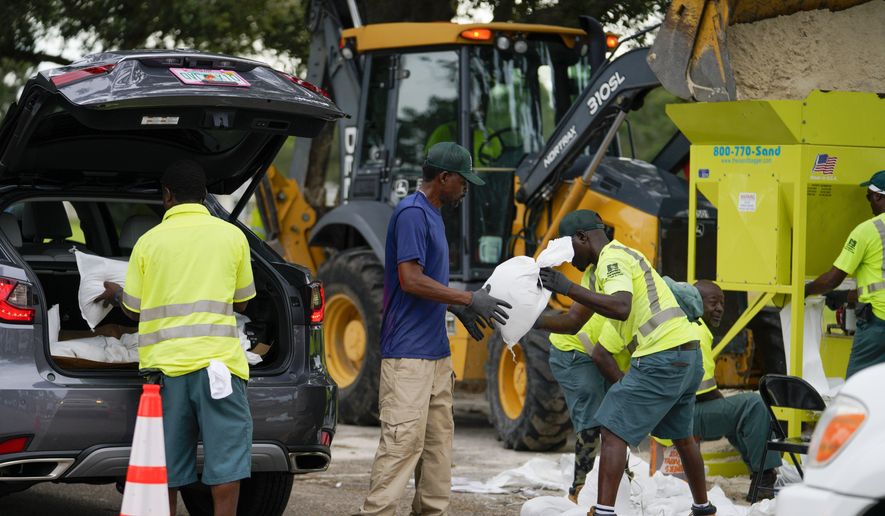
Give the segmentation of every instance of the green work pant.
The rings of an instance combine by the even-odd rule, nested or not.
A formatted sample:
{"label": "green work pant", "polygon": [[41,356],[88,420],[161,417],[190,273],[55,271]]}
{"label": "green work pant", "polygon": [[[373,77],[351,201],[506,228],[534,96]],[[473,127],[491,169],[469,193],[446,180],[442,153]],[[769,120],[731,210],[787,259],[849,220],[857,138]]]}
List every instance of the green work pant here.
{"label": "green work pant", "polygon": [[846,379],[868,367],[885,362],[885,321],[870,314],[867,321],[858,319],[856,332],[854,337],[846,374]]}
{"label": "green work pant", "polygon": [[[704,440],[715,440],[724,437],[739,451],[743,460],[753,472],[758,468],[770,434],[770,418],[764,403],[757,393],[742,393],[732,396],[696,403],[695,408],[693,425],[695,435],[699,436]],[[777,467],[781,465],[780,453],[772,452],[766,456],[763,471]]]}

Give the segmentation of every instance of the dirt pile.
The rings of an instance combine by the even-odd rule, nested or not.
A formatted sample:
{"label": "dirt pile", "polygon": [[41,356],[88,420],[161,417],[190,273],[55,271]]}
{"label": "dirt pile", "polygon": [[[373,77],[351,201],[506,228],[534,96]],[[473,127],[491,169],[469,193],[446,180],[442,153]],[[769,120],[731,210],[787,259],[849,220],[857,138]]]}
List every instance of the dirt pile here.
{"label": "dirt pile", "polygon": [[728,50],[735,79],[738,99],[804,99],[812,89],[854,91],[885,92],[885,0],[875,0],[843,11],[832,12],[826,9],[800,12],[791,15],[731,26],[728,33]]}

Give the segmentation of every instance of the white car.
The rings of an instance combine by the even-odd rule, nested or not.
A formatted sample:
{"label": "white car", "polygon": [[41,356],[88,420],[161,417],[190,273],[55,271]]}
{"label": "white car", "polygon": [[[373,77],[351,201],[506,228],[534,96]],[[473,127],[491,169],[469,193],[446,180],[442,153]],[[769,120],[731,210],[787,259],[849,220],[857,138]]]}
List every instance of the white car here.
{"label": "white car", "polygon": [[865,369],[851,378],[823,414],[812,437],[803,483],[782,489],[776,500],[778,516],[834,515],[845,516],[871,516],[885,514],[885,397],[882,392],[885,382],[885,363]]}

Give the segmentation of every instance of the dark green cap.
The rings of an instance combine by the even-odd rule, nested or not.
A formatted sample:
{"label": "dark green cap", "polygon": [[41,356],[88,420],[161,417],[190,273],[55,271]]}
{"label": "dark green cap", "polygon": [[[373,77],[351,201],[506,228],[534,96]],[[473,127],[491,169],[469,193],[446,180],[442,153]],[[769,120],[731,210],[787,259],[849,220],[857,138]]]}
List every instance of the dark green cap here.
{"label": "dark green cap", "polygon": [[597,213],[590,210],[577,210],[566,215],[559,224],[559,237],[574,236],[578,231],[605,230],[605,225]]}
{"label": "dark green cap", "polygon": [[881,191],[885,191],[885,170],[880,170],[872,175],[869,180],[861,183],[860,186],[872,186]]}
{"label": "dark green cap", "polygon": [[480,186],[485,185],[485,181],[472,171],[472,159],[469,152],[463,147],[453,142],[442,142],[434,145],[428,151],[425,163],[443,170],[460,174],[464,179],[473,184]]}

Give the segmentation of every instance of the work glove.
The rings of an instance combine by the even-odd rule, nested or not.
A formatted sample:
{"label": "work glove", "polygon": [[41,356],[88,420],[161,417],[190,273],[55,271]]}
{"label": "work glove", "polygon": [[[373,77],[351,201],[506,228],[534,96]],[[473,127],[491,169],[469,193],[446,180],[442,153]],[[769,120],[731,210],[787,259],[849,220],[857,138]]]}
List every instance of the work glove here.
{"label": "work glove", "polygon": [[845,290],[839,290],[835,291],[828,292],[824,297],[826,306],[830,309],[835,311],[836,310],[847,304],[848,300],[849,291]]}
{"label": "work glove", "polygon": [[540,277],[543,287],[555,293],[567,296],[573,282],[567,278],[564,274],[552,268],[547,267],[540,270]]}
{"label": "work glove", "polygon": [[467,308],[467,306],[459,305],[450,305],[448,311],[455,315],[465,327],[472,338],[478,341],[482,340],[484,336],[481,328],[486,328],[487,324],[477,313]]}
{"label": "work glove", "polygon": [[485,322],[494,325],[493,320],[497,321],[501,324],[506,324],[506,320],[510,317],[502,307],[509,309],[513,307],[507,302],[491,296],[489,292],[491,287],[487,285],[485,288],[473,292],[471,302],[467,307],[468,310],[473,312]]}

